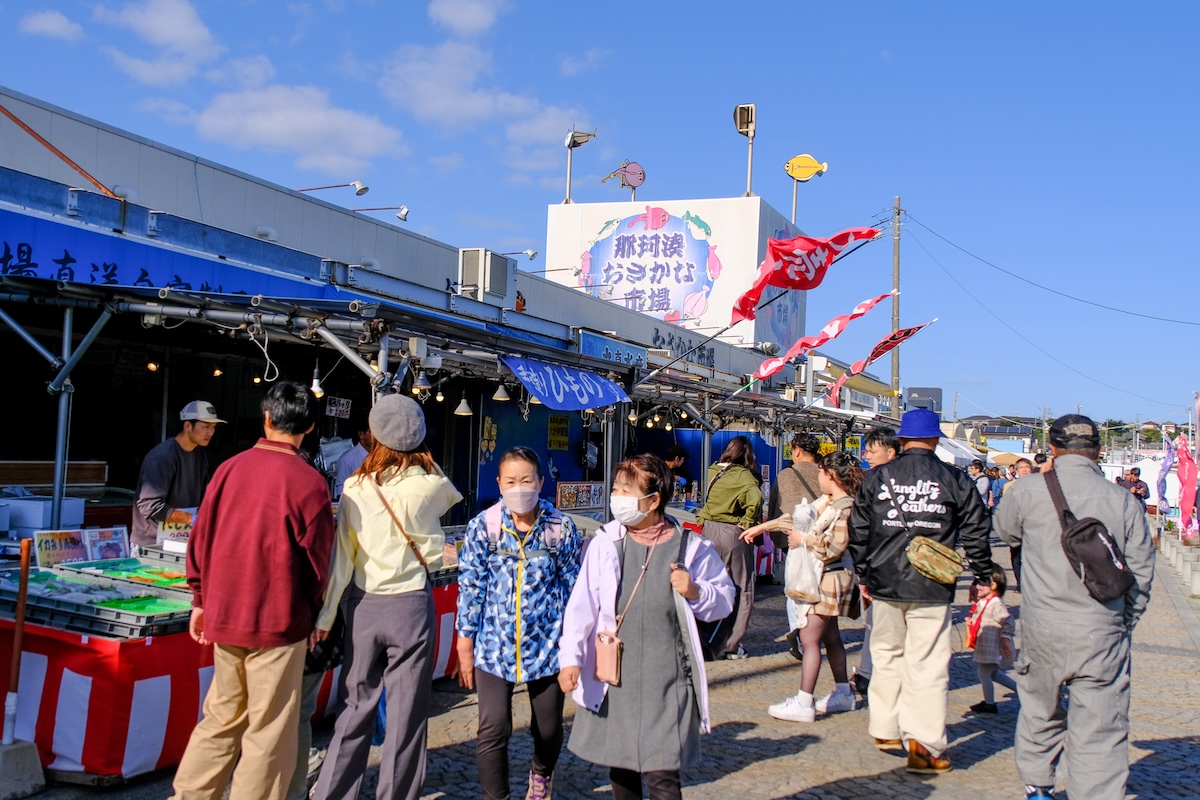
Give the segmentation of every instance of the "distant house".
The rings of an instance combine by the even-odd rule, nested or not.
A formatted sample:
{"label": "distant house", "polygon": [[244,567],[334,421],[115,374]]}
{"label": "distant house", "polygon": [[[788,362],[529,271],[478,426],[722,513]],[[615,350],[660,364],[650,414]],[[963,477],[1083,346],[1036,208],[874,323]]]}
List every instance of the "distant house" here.
{"label": "distant house", "polygon": [[1032,426],[993,426],[987,425],[980,429],[990,449],[1016,453],[1027,453],[1032,451],[1035,441]]}
{"label": "distant house", "polygon": [[1145,430],[1147,429],[1158,430],[1162,429],[1159,423],[1150,420],[1146,420],[1141,423],[1141,429]]}
{"label": "distant house", "polygon": [[1179,431],[1179,427],[1176,423],[1170,422],[1165,422],[1161,424],[1161,429],[1164,434],[1175,436]]}

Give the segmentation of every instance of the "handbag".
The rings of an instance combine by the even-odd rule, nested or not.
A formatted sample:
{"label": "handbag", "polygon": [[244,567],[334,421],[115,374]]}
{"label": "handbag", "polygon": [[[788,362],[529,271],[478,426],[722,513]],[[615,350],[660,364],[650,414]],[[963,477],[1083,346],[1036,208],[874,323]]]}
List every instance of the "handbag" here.
{"label": "handbag", "polygon": [[1126,594],[1136,581],[1128,567],[1119,544],[1101,521],[1093,517],[1076,518],[1069,508],[1056,473],[1052,470],[1045,474],[1045,482],[1056,510],[1061,529],[1061,544],[1065,556],[1091,597],[1101,603],[1106,603]]}
{"label": "handbag", "polygon": [[884,473],[883,478],[887,483],[888,497],[896,511],[909,542],[905,552],[910,564],[925,578],[947,586],[954,586],[964,567],[962,558],[955,550],[926,536],[912,536],[906,519],[900,506],[896,501],[892,491],[888,474]]}
{"label": "handbag", "polygon": [[386,499],[377,482],[372,478],[372,484],[378,496],[418,561],[423,568],[427,576],[428,585],[432,586],[432,576],[427,562],[420,552],[418,548],[406,531],[400,520]]}
{"label": "handbag", "polygon": [[[623,642],[617,637],[624,618],[639,589],[657,545],[657,540],[651,547],[637,580],[624,609],[616,618],[616,629],[612,631],[598,631],[595,637],[595,667],[594,676],[596,680],[614,686],[619,686],[621,681],[621,664],[623,652]],[[676,529],[680,531],[681,541],[679,556],[676,564],[684,568],[689,534],[676,524]]]}

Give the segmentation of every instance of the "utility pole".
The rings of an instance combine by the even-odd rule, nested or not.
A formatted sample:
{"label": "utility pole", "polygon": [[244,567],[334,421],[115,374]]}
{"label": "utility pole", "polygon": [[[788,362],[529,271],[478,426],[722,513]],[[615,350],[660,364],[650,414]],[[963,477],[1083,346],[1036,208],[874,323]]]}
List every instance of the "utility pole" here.
{"label": "utility pole", "polygon": [[956,422],[958,420],[957,411],[958,392],[956,391],[954,396],[953,411],[953,417]]}
{"label": "utility pole", "polygon": [[1048,407],[1042,407],[1042,435],[1041,448],[1043,453],[1047,453],[1049,449],[1048,444],[1048,417],[1049,411]]}
{"label": "utility pole", "polygon": [[[894,292],[892,300],[892,330],[896,333],[900,328],[900,303],[899,299],[900,279],[900,239],[901,213],[900,196],[895,196],[893,223],[893,288]],[[892,349],[892,416],[895,420],[900,418],[900,362],[899,347]]]}

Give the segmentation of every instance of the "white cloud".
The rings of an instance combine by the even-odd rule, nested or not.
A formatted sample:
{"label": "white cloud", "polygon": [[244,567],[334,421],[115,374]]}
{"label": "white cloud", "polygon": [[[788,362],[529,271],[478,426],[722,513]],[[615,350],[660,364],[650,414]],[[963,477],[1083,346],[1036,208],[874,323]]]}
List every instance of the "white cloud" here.
{"label": "white cloud", "polygon": [[116,11],[101,5],[95,9],[94,16],[98,21],[130,30],[145,42],[159,49],[158,56],[149,59],[132,56],[116,48],[106,49],[116,66],[137,81],[151,85],[163,86],[181,83],[193,77],[200,66],[217,58],[225,49],[215,38],[192,5],[185,0],[143,0],[126,4]]}
{"label": "white cloud", "polygon": [[539,172],[559,168],[564,135],[574,126],[584,129],[587,125],[587,116],[578,109],[543,104],[537,97],[480,85],[481,79],[491,73],[491,52],[475,44],[457,41],[447,41],[435,46],[406,45],[400,48],[379,81],[380,90],[398,106],[418,118],[432,122],[451,132],[460,133],[484,123],[504,131],[507,163],[515,170]]}
{"label": "white cloud", "polygon": [[264,55],[258,55],[245,58],[231,60],[227,64],[209,71],[208,76],[211,80],[219,82],[232,82],[241,88],[259,88],[268,84],[276,77],[276,69],[268,57]]}
{"label": "white cloud", "polygon": [[508,3],[504,0],[431,0],[428,9],[429,17],[435,22],[448,28],[455,34],[461,36],[476,36],[493,27],[501,11],[506,10]]}
{"label": "white cloud", "polygon": [[380,90],[396,104],[419,118],[437,123],[447,129],[499,117],[511,117],[535,111],[538,104],[535,98],[475,86],[479,76],[491,72],[491,53],[475,45],[463,42],[447,41],[435,46],[406,45],[401,47],[379,81]]}
{"label": "white cloud", "polygon": [[177,99],[161,97],[151,97],[141,101],[136,105],[140,110],[156,114],[172,123],[189,125],[194,123],[197,117],[196,112],[191,108]]}
{"label": "white cloud", "polygon": [[71,43],[77,42],[83,38],[84,32],[82,26],[70,20],[64,15],[57,11],[48,10],[29,13],[18,22],[18,30],[23,33],[46,36],[59,39]]}
{"label": "white cloud", "polygon": [[331,105],[327,92],[315,86],[292,86],[275,85],[217,95],[195,118],[196,130],[203,138],[222,142],[240,149],[260,148],[269,152],[296,153],[295,166],[341,177],[368,168],[371,158],[384,155],[395,157],[405,155],[407,151],[401,140],[401,132],[385,124],[376,117]]}
{"label": "white cloud", "polygon": [[559,67],[560,74],[566,77],[573,77],[582,73],[592,71],[599,67],[609,54],[609,51],[598,48],[593,48],[580,57],[572,55],[560,56]]}

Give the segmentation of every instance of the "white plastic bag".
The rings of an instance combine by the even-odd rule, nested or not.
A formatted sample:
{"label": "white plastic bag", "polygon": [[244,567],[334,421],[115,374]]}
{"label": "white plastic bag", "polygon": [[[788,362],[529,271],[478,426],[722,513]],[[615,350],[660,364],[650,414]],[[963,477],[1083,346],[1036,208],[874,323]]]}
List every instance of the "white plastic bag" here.
{"label": "white plastic bag", "polygon": [[[785,592],[788,597],[796,600],[814,604],[820,600],[820,586],[824,565],[809,548],[803,546],[788,548],[785,565]],[[811,533],[818,516],[815,508],[806,501],[796,505],[792,515],[792,529],[804,534]]]}

